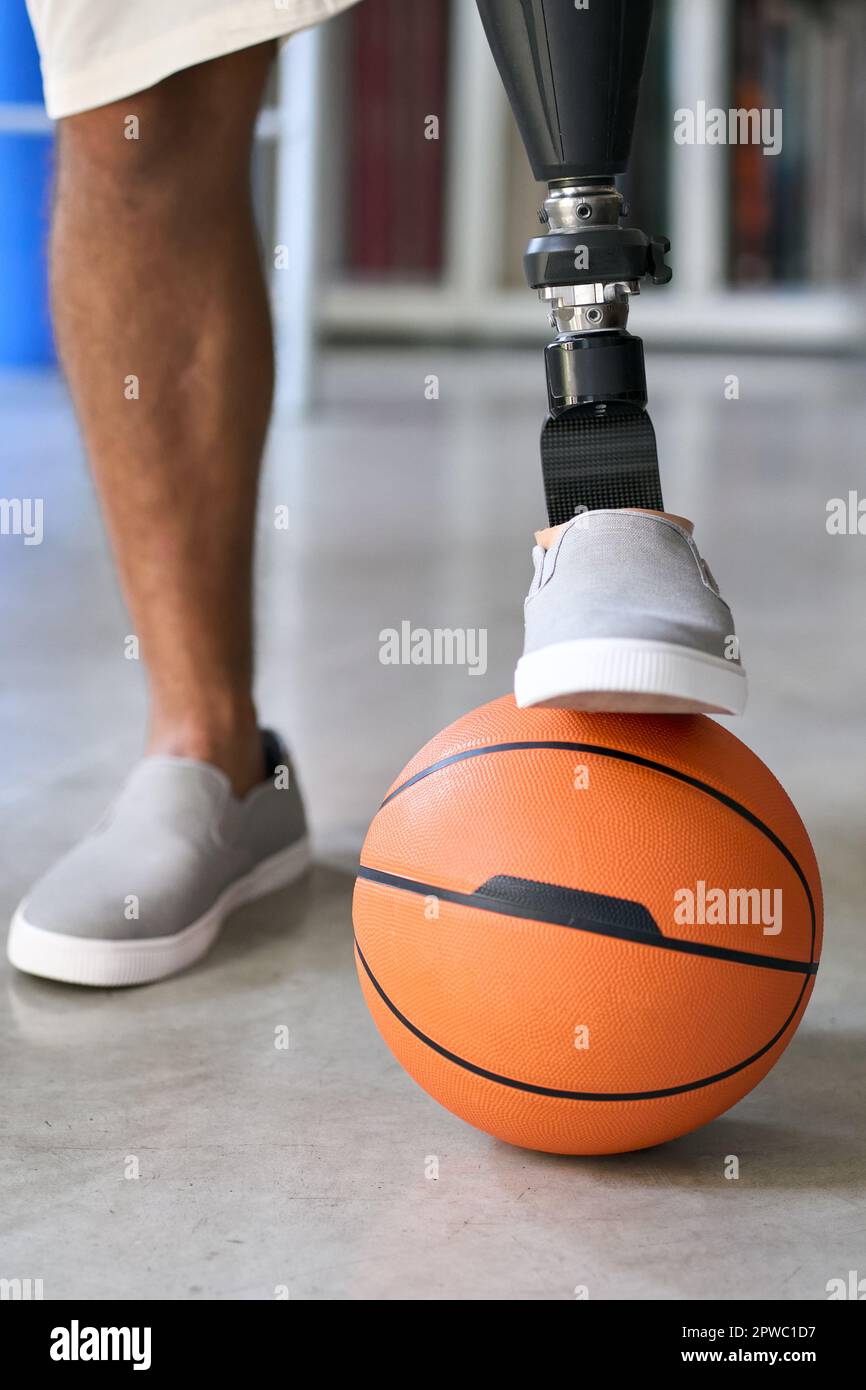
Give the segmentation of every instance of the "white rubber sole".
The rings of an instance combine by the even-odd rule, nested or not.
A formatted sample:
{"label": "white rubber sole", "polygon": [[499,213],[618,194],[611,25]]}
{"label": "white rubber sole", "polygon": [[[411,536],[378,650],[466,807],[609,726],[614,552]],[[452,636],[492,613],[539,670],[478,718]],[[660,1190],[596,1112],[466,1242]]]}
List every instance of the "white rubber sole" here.
{"label": "white rubber sole", "polygon": [[13,966],[28,973],[67,983],[101,987],[114,987],[144,984],[172,975],[194,963],[210,949],[228,915],[239,907],[295,881],[310,864],[310,840],[305,836],[287,849],[264,860],[248,874],[229,885],[205,915],[180,932],[168,937],[117,941],[68,936],[36,927],[25,919],[26,901],[16,911],[10,930],[6,953]]}
{"label": "white rubber sole", "polygon": [[747,680],[744,670],[734,663],[671,643],[650,640],[612,639],[581,639],[549,645],[520,658],[515,673],[515,696],[518,707],[544,706],[606,712],[651,713],[743,713],[747,697]]}

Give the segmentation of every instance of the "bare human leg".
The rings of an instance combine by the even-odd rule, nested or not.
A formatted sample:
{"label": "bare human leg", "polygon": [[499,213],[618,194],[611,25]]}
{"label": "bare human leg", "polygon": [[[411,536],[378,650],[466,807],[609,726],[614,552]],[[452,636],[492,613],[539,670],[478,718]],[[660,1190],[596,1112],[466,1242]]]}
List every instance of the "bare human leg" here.
{"label": "bare human leg", "polygon": [[150,700],[148,751],[199,758],[223,769],[241,795],[264,775],[252,688],[252,552],[258,476],[272,400],[273,352],[269,309],[251,204],[249,170],[253,130],[274,47],[267,43],[188,69],[133,97],[61,121],[52,244],[52,287],[59,348],[85,441],[120,578],[147,668]]}

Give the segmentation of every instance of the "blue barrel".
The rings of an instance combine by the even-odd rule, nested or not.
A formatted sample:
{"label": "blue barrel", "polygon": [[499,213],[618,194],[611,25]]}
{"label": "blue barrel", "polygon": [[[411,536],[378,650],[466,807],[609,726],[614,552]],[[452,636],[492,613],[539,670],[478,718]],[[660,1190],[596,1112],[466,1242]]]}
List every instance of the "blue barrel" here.
{"label": "blue barrel", "polygon": [[16,113],[27,114],[24,108],[41,108],[43,99],[38,55],[24,0],[2,0],[0,7],[0,366],[29,367],[50,364],[55,358],[48,302],[47,250],[52,144],[52,134],[14,129]]}

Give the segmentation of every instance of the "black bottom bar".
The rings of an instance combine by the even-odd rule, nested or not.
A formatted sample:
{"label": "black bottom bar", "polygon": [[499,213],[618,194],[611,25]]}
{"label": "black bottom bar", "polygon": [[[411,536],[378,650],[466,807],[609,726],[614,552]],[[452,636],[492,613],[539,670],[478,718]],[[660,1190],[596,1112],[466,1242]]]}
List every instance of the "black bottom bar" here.
{"label": "black bottom bar", "polygon": [[[19,1366],[13,1381],[65,1384],[79,1375],[91,1385],[129,1377],[132,1384],[175,1384],[179,1378],[200,1385],[205,1377],[259,1385],[273,1377],[285,1379],[298,1370],[298,1348],[303,1346],[318,1359],[312,1365],[326,1368],[329,1361],[311,1327],[309,1310],[266,1295],[250,1302],[90,1302],[18,1303],[4,1310],[4,1350],[7,1364]],[[557,1264],[544,1282],[536,1275],[526,1299],[573,1303],[567,1326],[609,1378],[633,1371],[643,1379],[676,1369],[739,1365],[775,1367],[802,1366],[823,1384],[837,1375],[849,1376],[855,1358],[862,1350],[862,1310],[838,1305],[836,1298],[861,1300],[864,1293],[856,1271],[825,1285],[825,1271],[815,1271],[816,1301],[629,1302],[593,1298],[595,1278],[582,1281],[580,1253],[576,1246],[574,1272],[565,1277]],[[442,1366],[443,1374],[454,1374],[453,1347],[425,1348],[425,1369]],[[524,1353],[537,1368],[538,1336],[531,1321],[524,1335]],[[349,1331],[342,1312],[327,1315],[329,1329]],[[371,1331],[378,1331],[381,1315],[374,1315]],[[514,1370],[514,1346],[505,1351]],[[482,1365],[491,1365],[489,1344]],[[364,1302],[362,1279],[356,1296]],[[832,1291],[836,1282],[844,1287],[841,1294]],[[410,1381],[417,1367],[406,1367]]]}

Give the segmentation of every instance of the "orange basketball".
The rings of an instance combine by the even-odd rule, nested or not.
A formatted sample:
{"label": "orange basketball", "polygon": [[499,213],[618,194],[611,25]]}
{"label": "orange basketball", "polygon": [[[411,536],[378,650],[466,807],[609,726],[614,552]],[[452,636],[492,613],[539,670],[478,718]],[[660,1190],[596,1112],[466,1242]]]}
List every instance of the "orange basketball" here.
{"label": "orange basketball", "polygon": [[354,898],[356,960],[364,996],[381,1034],[400,1063],[431,1096],[469,1123],[512,1144],[552,1152],[587,1154],[637,1150],[680,1136],[729,1109],[766,1075],[792,1038],[810,996],[820,952],[822,911],[819,872],[807,833],[789,798],[765,765],[726,729],[704,716],[637,716],[516,708],[510,695],[475,710],[429,741],[392,785],[366,836]]}

